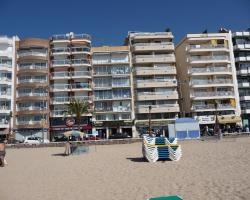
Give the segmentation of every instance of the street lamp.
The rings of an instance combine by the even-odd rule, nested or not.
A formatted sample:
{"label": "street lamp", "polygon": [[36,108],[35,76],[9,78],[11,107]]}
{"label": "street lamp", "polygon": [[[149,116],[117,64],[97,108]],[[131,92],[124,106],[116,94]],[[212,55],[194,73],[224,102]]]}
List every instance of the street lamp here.
{"label": "street lamp", "polygon": [[152,136],[151,131],[151,111],[152,107],[150,104],[149,109],[149,113],[148,117],[149,121],[149,135]]}

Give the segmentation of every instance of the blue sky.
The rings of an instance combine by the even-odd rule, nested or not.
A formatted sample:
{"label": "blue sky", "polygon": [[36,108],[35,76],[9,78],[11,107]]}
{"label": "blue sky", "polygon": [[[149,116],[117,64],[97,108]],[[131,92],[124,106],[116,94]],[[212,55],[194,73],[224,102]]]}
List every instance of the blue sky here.
{"label": "blue sky", "polygon": [[92,35],[93,45],[122,45],[128,31],[164,31],[166,27],[170,27],[175,37],[175,43],[181,39],[188,33],[199,33],[206,29],[210,32],[216,32],[220,27],[224,27],[234,30],[244,30],[250,27],[250,0],[125,0],[66,0],[0,0],[0,22],[1,24],[0,35],[17,35],[22,38],[33,37],[38,37],[47,38],[54,34],[66,33],[72,31],[76,33],[87,33]]}

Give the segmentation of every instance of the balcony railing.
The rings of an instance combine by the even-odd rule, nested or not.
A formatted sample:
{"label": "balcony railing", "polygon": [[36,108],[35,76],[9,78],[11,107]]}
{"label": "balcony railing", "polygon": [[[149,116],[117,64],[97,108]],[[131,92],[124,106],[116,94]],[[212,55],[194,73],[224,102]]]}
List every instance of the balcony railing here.
{"label": "balcony railing", "polygon": [[[211,109],[215,109],[215,106],[212,104],[208,105],[193,105],[193,108],[196,110]],[[236,109],[230,104],[218,104],[217,110],[218,109]]]}
{"label": "balcony railing", "polygon": [[64,78],[62,77],[68,77],[69,76],[69,72],[54,72],[53,74],[52,72],[52,77],[58,78],[60,77]]}
{"label": "balcony railing", "polygon": [[189,44],[188,49],[217,49],[224,48],[228,48],[228,46],[223,44],[214,45],[210,44],[202,44],[200,45],[190,45]]}
{"label": "balcony railing", "polygon": [[223,92],[196,92],[192,93],[193,96],[198,97],[206,97],[210,96],[208,97],[219,96],[234,96],[234,92],[232,91],[227,91]]}
{"label": "balcony railing", "polygon": [[178,93],[176,92],[171,92],[173,91],[169,92],[139,92],[137,93],[138,97],[140,95],[151,95],[149,96],[154,95],[152,96],[157,95],[167,95],[165,96],[174,95]]}
{"label": "balcony railing", "polygon": [[129,107],[95,107],[95,111],[103,112],[107,111],[116,112],[130,112],[131,110],[131,108]]}
{"label": "balcony railing", "polygon": [[80,89],[91,88],[91,85],[87,83],[80,83],[78,84],[57,84],[51,85],[51,88],[55,90],[63,90],[76,89]]}
{"label": "balcony railing", "polygon": [[90,52],[90,48],[88,47],[71,47],[71,49],[72,53],[85,52]]}
{"label": "balcony railing", "polygon": [[19,57],[28,56],[47,56],[47,51],[41,50],[42,51],[36,50],[33,50],[29,51],[19,51],[18,54]]}
{"label": "balcony railing", "polygon": [[153,82],[151,83],[158,82],[178,82],[176,80],[172,79],[148,79],[144,80],[136,80],[137,83],[150,83]]}
{"label": "balcony railing", "polygon": [[231,72],[231,68],[223,67],[207,67],[205,68],[193,68],[189,71],[192,73],[208,73],[212,72],[210,73],[217,72]]}
{"label": "balcony railing", "polygon": [[229,57],[227,56],[223,56],[224,55],[220,56],[192,56],[190,57],[190,61],[204,61],[202,60],[207,61],[208,61],[212,60],[210,61],[217,60],[225,60],[229,61]]}
{"label": "balcony railing", "polygon": [[52,53],[69,53],[70,51],[70,49],[65,47],[61,47],[63,48],[54,48],[52,49]]}
{"label": "balcony railing", "polygon": [[27,95],[27,97],[31,96],[35,96],[39,97],[48,96],[48,94],[44,93],[40,92],[42,93],[34,93],[30,92],[32,93],[18,93],[18,97],[26,97]]}
{"label": "balcony railing", "polygon": [[33,120],[28,120],[30,121],[17,121],[17,125],[30,125],[37,124],[41,124],[41,120],[37,121]]}
{"label": "balcony railing", "polygon": [[18,79],[18,83],[46,83],[47,81],[47,79],[20,79],[22,80]]}
{"label": "balcony railing", "polygon": [[17,111],[30,110],[42,110],[40,111],[45,110],[48,108],[45,107],[31,106],[27,107],[17,107]]}
{"label": "balcony railing", "polygon": [[61,116],[65,115],[65,110],[56,110],[51,112],[52,114],[52,116]]}
{"label": "balcony railing", "polygon": [[74,65],[86,64],[90,64],[90,60],[84,59],[73,59],[72,61],[71,59],[71,64]]}
{"label": "balcony railing", "polygon": [[54,35],[52,36],[52,40],[67,40],[71,37],[69,35],[63,34],[57,34],[59,35]]}
{"label": "balcony railing", "polygon": [[71,64],[70,60],[53,60],[52,63],[54,65],[70,65]]}
{"label": "balcony railing", "polygon": [[157,105],[138,105],[137,108],[149,108],[149,106],[151,106],[152,110],[154,108],[165,108],[174,107],[178,107],[178,104],[159,104]]}
{"label": "balcony railing", "polygon": [[6,111],[11,110],[11,107],[7,106],[0,106],[0,113],[2,111]]}
{"label": "balcony railing", "polygon": [[23,64],[18,66],[19,71],[20,70],[31,69],[47,69],[47,65],[42,64],[38,65],[37,63],[35,64],[31,64],[23,65]]}
{"label": "balcony railing", "polygon": [[82,76],[91,76],[91,72],[89,71],[74,71],[71,76],[75,77]]}
{"label": "balcony railing", "polygon": [[230,80],[225,79],[223,80],[192,80],[191,83],[193,85],[198,85],[213,84],[233,84],[232,80],[228,79]]}
{"label": "balcony railing", "polygon": [[91,36],[87,34],[73,34],[75,35],[71,38],[74,39],[82,39],[91,40]]}
{"label": "balcony railing", "polygon": [[136,43],[132,46],[152,46],[167,45],[173,45],[173,43],[171,42],[164,42],[160,43]]}
{"label": "balcony railing", "polygon": [[135,56],[136,60],[138,58],[164,58],[168,57],[169,58],[173,58],[174,56],[174,54],[160,54],[158,55],[139,55]]}

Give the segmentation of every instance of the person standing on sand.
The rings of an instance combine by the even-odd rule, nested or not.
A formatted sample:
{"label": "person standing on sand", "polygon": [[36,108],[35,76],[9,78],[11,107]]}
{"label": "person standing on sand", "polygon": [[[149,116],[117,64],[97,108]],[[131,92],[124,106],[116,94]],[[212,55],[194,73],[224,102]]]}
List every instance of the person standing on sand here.
{"label": "person standing on sand", "polygon": [[4,140],[0,141],[0,167],[4,167],[5,163],[6,165],[7,163],[5,159],[6,152],[5,149],[5,145],[6,141],[2,141]]}

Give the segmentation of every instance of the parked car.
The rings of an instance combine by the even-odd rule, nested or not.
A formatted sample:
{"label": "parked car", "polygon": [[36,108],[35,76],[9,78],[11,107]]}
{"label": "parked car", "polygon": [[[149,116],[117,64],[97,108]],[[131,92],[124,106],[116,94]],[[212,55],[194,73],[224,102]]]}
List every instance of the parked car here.
{"label": "parked car", "polygon": [[37,137],[26,137],[24,141],[24,144],[41,144],[41,140]]}
{"label": "parked car", "polygon": [[121,139],[130,138],[132,137],[124,133],[118,133],[110,136],[109,135],[109,139]]}
{"label": "parked car", "polygon": [[51,142],[47,139],[44,139],[40,137],[26,137],[24,141],[24,144],[37,144],[48,143]]}
{"label": "parked car", "polygon": [[91,134],[86,134],[84,138],[86,140],[99,140],[100,139],[99,136],[95,136]]}

